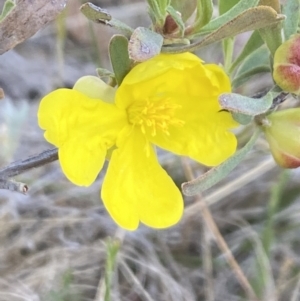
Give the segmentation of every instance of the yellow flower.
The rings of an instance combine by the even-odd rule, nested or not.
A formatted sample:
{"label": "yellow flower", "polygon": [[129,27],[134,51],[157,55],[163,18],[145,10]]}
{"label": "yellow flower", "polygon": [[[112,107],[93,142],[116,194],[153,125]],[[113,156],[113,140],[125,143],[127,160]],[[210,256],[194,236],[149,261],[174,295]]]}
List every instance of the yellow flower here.
{"label": "yellow flower", "polygon": [[40,128],[47,130],[44,138],[59,148],[59,160],[63,171],[69,180],[78,185],[87,186],[93,183],[102,167],[108,150],[114,147],[102,188],[101,195],[105,206],[115,222],[125,229],[133,230],[137,228],[140,221],[150,227],[163,228],[173,225],[179,221],[183,212],[183,199],[179,190],[163,168],[159,165],[155,151],[155,145],[179,155],[187,156],[205,165],[216,166],[233,154],[236,148],[236,138],[229,130],[237,125],[228,113],[220,110],[217,98],[219,94],[230,91],[230,81],[221,68],[215,65],[203,65],[201,60],[192,53],[171,55],[161,54],[134,67],[124,79],[120,86],[116,91],[96,77],[85,77],[79,80],[72,89],[59,89],[42,98],[38,114]]}

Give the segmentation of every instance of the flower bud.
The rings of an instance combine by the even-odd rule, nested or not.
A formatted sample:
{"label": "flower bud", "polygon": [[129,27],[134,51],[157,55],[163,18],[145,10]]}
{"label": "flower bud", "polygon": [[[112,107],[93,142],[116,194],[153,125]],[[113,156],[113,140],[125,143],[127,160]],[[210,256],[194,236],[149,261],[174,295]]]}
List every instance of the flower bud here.
{"label": "flower bud", "polygon": [[300,95],[300,34],[295,34],[288,40],[281,45],[276,51],[274,57],[274,64],[273,77],[277,85],[285,91],[296,94],[296,95]]}
{"label": "flower bud", "polygon": [[[171,34],[177,30],[178,30],[178,25],[175,21],[173,17],[170,15],[168,15],[165,20],[165,22],[163,28],[163,33],[167,35],[170,34]],[[179,11],[178,14],[180,15]]]}
{"label": "flower bud", "polygon": [[276,112],[266,116],[262,123],[262,127],[270,147],[271,152],[277,164],[284,168],[296,168],[300,166],[300,108],[295,108]]}

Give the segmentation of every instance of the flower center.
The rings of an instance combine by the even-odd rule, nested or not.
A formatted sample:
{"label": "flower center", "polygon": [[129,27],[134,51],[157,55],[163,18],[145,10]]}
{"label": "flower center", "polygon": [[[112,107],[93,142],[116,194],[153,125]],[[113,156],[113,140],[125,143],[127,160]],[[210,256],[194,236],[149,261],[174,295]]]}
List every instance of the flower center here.
{"label": "flower center", "polygon": [[170,136],[169,129],[170,126],[183,126],[185,122],[175,117],[175,111],[182,107],[177,104],[171,103],[169,99],[149,100],[148,98],[147,100],[138,102],[134,102],[128,109],[128,119],[131,124],[135,125],[139,125],[143,134],[145,134],[147,127],[150,131],[152,136],[156,136],[157,131],[161,131],[166,134]]}

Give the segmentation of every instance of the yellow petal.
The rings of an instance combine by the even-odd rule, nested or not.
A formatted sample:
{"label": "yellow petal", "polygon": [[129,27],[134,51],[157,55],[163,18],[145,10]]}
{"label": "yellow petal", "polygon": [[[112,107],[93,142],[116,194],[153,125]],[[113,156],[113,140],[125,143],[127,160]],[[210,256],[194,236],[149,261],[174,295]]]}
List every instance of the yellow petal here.
{"label": "yellow petal", "polygon": [[[238,126],[229,113],[222,111],[218,101],[218,97],[221,93],[230,92],[231,88],[229,78],[221,67],[212,64],[204,65],[200,59],[193,55],[183,54],[174,56],[173,55],[159,56],[155,57],[156,62],[154,64],[157,68],[159,59],[164,67],[164,72],[152,68],[152,59],[135,67],[125,78],[116,94],[116,102],[118,107],[134,106],[139,102],[147,100],[159,103],[159,99],[166,102],[166,99],[177,106],[175,114],[172,118],[184,122],[183,126],[176,126],[176,122],[168,127],[169,135],[157,129],[155,137],[150,129],[146,132],[147,138],[155,144],[163,148],[180,155],[188,156],[206,165],[213,166],[220,164],[235,152],[237,144],[236,138],[229,130]],[[144,72],[151,70],[149,75],[141,75],[142,67],[145,69]],[[186,60],[187,55],[190,60]],[[157,76],[154,76],[156,71]]]}
{"label": "yellow petal", "polygon": [[[203,62],[200,58],[191,53],[185,52],[187,53],[175,54],[160,54],[142,63],[135,66],[129,73],[126,77],[126,84],[130,84],[130,85],[144,81],[147,81],[151,79],[161,75],[170,70],[171,68],[179,70],[184,70],[195,67]],[[139,76],[136,75],[139,74]]]}
{"label": "yellow petal", "polygon": [[[116,94],[116,103],[118,107],[126,108],[134,102],[143,101],[146,99],[169,98],[175,103],[181,105],[183,110],[186,108],[194,116],[202,113],[202,107],[205,106],[206,110],[219,111],[221,108],[218,102],[217,98],[221,93],[230,92],[231,88],[229,79],[221,67],[211,64],[207,65],[203,65],[201,60],[197,57],[191,54],[185,53],[186,54],[174,55],[159,55],[145,62],[134,67],[128,75],[124,79]],[[152,61],[161,59],[164,66],[163,74],[160,69],[153,69],[153,65],[158,67],[158,63]],[[231,117],[232,122],[232,126],[236,126],[237,124]],[[191,60],[185,60],[187,55]]]}
{"label": "yellow petal", "polygon": [[[237,145],[237,140],[234,134],[221,127],[214,123],[217,119],[213,115],[202,118],[195,122],[188,122],[182,127],[175,127],[169,130],[169,136],[159,132],[155,137],[148,136],[152,142],[160,147],[176,154],[189,157],[207,166],[214,166],[218,165],[235,153]],[[224,114],[226,112],[220,112],[220,114]]]}
{"label": "yellow petal", "polygon": [[97,136],[89,137],[88,140],[85,136],[79,137],[78,135],[72,139],[68,139],[59,149],[59,159],[61,167],[64,173],[69,180],[75,184],[81,186],[88,186],[92,184],[95,180],[97,176],[102,168],[105,160],[106,153],[106,149],[103,145],[101,138],[101,136]]}
{"label": "yellow petal", "polygon": [[89,97],[89,98],[100,99],[104,101],[109,103],[113,103],[115,98],[116,89],[108,85],[103,81],[99,78],[95,76],[85,76],[78,79],[73,88],[73,89],[78,91]]}
{"label": "yellow petal", "polygon": [[218,101],[218,97],[221,93],[230,92],[231,88],[229,78],[219,66],[213,64],[190,69],[183,77],[184,72],[177,74],[172,78],[173,88],[171,83],[168,91],[163,94],[170,95],[172,102],[180,106],[175,115],[178,120],[182,120],[185,124],[181,127],[169,127],[169,136],[159,131],[155,137],[148,135],[148,139],[153,143],[163,148],[179,155],[187,156],[205,165],[212,166],[218,165],[235,153],[237,145],[237,141],[235,135],[230,130],[238,126],[238,123],[234,121],[230,113],[222,111]]}
{"label": "yellow petal", "polygon": [[104,180],[102,191],[102,196],[105,206],[112,217],[121,227],[130,230],[135,230],[140,222],[154,228],[165,228],[173,225],[177,223],[181,217],[183,212],[183,200],[180,192],[172,180],[159,164],[155,153],[151,145],[149,145],[140,131],[133,128],[128,137],[124,137],[121,142],[117,144],[119,148],[113,152],[106,176]]}
{"label": "yellow petal", "polygon": [[88,186],[93,182],[102,167],[107,149],[114,145],[117,135],[120,131],[127,123],[126,115],[114,105],[106,103],[98,99],[91,99],[77,91],[68,89],[59,89],[49,94],[45,97],[41,101],[38,113],[38,119],[40,127],[45,130],[45,139],[59,148],[59,160],[65,174],[74,184]]}
{"label": "yellow petal", "polygon": [[209,77],[212,85],[214,85],[215,89],[214,89],[217,93],[218,94],[220,90],[223,93],[227,92],[231,92],[231,85],[229,77],[227,75],[221,67],[215,64],[205,64],[204,67],[205,67],[207,76]]}
{"label": "yellow petal", "polygon": [[[148,98],[155,97],[158,95],[169,97],[173,95],[186,95],[187,90],[190,96],[194,94],[199,96],[199,87],[201,90],[202,96],[211,95],[211,90],[213,87],[209,79],[205,74],[205,70],[201,60],[196,56],[190,53],[184,53],[182,54],[175,54],[173,55],[161,54],[153,58],[134,67],[124,79],[116,94],[116,103],[118,107],[127,108],[133,101],[142,101]],[[190,84],[189,80],[193,77],[194,73],[197,74],[197,79]],[[192,74],[190,73],[194,70]]]}

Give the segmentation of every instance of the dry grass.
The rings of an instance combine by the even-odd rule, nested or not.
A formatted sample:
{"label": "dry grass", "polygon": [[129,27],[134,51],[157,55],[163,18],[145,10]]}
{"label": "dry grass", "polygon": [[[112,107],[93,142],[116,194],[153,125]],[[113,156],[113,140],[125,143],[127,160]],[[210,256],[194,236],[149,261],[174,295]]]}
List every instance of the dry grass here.
{"label": "dry grass", "polygon": [[[108,300],[125,301],[191,301],[195,300],[218,301],[248,300],[236,274],[227,263],[228,254],[220,250],[209,227],[203,221],[200,199],[186,198],[185,214],[181,222],[171,229],[158,231],[141,226],[137,232],[126,232],[118,229],[107,214],[98,198],[104,171],[90,188],[76,187],[66,180],[57,162],[29,172],[16,178],[29,184],[30,190],[27,196],[2,190],[0,196],[0,300],[7,301],[68,301]],[[207,203],[222,236],[253,288],[258,301],[300,301],[300,249],[300,226],[299,171],[285,173],[274,165],[262,138],[247,158],[227,179],[205,193],[203,200]],[[9,69],[2,58],[9,60],[11,53],[0,59],[0,83],[7,92],[7,98],[0,103],[0,116],[1,166],[15,159],[25,158],[49,147],[36,124],[37,97],[60,85],[70,85],[82,74],[93,73],[95,53],[89,51],[91,43],[83,38],[89,28],[85,25],[81,34],[74,20],[80,16],[74,15],[68,19],[68,35],[64,52],[63,69],[59,69],[55,49],[55,27],[50,27],[16,49],[13,55],[21,56],[19,65]],[[179,184],[186,180],[183,164],[189,164],[194,174],[201,174],[204,168],[191,162],[182,164],[180,159],[169,154],[162,153],[160,157],[163,165]],[[111,298],[107,299],[107,284],[111,284]],[[97,30],[104,36],[111,34],[102,28]],[[63,70],[60,83],[56,81],[59,70]],[[105,56],[101,56],[105,51],[106,45],[100,52],[101,60],[105,62]],[[130,6],[122,6],[119,11],[125,12]],[[30,92],[35,91],[33,99],[29,99]],[[21,74],[25,79],[12,78]]]}

